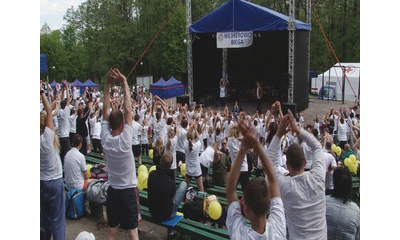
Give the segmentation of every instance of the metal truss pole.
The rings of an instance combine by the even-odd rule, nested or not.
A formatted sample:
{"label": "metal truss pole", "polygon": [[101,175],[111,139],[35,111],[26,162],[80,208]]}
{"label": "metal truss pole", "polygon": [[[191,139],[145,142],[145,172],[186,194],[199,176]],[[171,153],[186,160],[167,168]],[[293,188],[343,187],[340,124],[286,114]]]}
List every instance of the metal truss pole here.
{"label": "metal truss pole", "polygon": [[192,52],[192,41],[190,33],[189,28],[191,24],[191,0],[186,0],[186,33],[187,53],[187,63],[188,83],[189,103],[190,106],[194,101],[193,98],[193,73]]}
{"label": "metal truss pole", "polygon": [[289,0],[289,17],[288,24],[287,28],[289,32],[289,54],[288,75],[288,103],[293,103],[293,97],[294,75],[294,50],[295,30],[296,25],[295,20],[295,0]]}
{"label": "metal truss pole", "polygon": [[228,51],[227,53],[227,48],[223,48],[223,67],[224,75],[223,73],[224,79],[224,84],[225,86],[228,84],[226,84],[228,76],[227,75],[227,57]]}
{"label": "metal truss pole", "polygon": [[312,13],[311,8],[312,0],[307,0],[307,10],[306,14],[307,16],[306,23],[310,25],[310,31],[308,32],[307,45],[307,57],[308,61],[307,70],[307,79],[309,79],[310,65],[310,52],[311,34],[311,19]]}

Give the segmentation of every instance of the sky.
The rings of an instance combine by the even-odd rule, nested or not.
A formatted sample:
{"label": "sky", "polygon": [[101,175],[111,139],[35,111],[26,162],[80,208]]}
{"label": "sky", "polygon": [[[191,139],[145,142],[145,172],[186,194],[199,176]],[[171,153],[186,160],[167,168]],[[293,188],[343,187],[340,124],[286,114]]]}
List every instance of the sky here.
{"label": "sky", "polygon": [[82,2],[85,2],[85,0],[65,0],[67,1],[59,0],[40,0],[40,27],[41,29],[45,22],[46,23],[48,24],[51,30],[55,30],[59,29],[66,23],[63,19],[63,17],[66,13],[68,8],[72,7],[73,5],[75,10]]}

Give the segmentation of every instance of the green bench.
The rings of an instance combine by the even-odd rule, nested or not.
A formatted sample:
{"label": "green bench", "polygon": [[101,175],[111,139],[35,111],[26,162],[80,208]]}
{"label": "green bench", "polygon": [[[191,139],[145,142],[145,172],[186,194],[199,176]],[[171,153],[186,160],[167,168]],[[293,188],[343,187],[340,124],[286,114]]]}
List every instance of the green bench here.
{"label": "green bench", "polygon": [[[226,229],[219,228],[192,220],[188,219],[182,218],[178,224],[172,228],[182,234],[187,234],[193,238],[200,239],[229,239],[229,235]],[[169,227],[158,222],[153,219],[149,211],[148,207],[141,204],[140,207],[141,215],[142,219],[152,223],[166,227]]]}

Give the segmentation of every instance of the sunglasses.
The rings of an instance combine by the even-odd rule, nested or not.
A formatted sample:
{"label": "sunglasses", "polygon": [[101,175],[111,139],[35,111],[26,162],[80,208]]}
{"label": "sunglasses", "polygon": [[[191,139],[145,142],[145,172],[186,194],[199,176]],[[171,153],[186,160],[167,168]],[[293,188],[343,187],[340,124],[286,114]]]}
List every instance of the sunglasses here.
{"label": "sunglasses", "polygon": [[224,145],[227,143],[222,143]]}

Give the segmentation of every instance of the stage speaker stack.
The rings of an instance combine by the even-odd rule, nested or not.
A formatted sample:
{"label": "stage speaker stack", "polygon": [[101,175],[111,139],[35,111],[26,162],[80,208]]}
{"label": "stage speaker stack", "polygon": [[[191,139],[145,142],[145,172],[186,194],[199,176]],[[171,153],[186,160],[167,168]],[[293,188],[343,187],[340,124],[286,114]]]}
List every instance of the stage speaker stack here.
{"label": "stage speaker stack", "polygon": [[290,109],[294,116],[296,115],[297,111],[297,104],[295,103],[289,103],[285,102],[281,104],[281,107],[283,115],[286,115],[288,113],[288,109]]}
{"label": "stage speaker stack", "polygon": [[181,95],[182,96],[177,96],[176,98],[176,102],[182,104],[183,107],[185,103],[189,106],[189,96]]}

